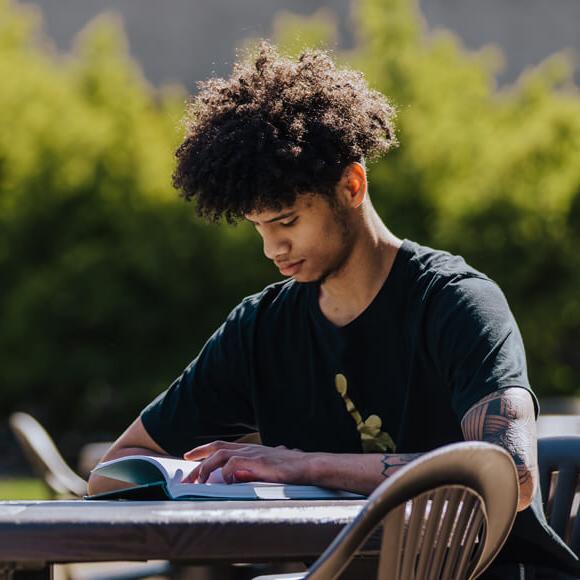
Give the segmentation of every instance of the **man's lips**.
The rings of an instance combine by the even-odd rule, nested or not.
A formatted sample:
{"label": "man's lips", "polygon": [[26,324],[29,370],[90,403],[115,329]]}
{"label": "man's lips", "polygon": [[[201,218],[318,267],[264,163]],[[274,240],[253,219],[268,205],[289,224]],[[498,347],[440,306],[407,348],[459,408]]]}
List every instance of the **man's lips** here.
{"label": "man's lips", "polygon": [[300,260],[293,262],[284,262],[282,263],[276,262],[276,265],[283,276],[291,276],[297,273],[301,266],[304,260]]}

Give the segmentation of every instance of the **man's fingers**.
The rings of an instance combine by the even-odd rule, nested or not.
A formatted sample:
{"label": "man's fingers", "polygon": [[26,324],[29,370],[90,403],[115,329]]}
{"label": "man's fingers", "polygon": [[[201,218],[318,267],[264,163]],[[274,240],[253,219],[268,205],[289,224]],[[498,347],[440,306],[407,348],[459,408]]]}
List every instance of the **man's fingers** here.
{"label": "man's fingers", "polygon": [[247,470],[238,470],[234,471],[233,476],[234,480],[230,483],[241,483],[254,482],[258,480],[258,479],[254,472],[246,469]]}
{"label": "man's fingers", "polygon": [[200,464],[195,467],[188,475],[183,478],[182,483],[196,483],[199,474]]}
{"label": "man's fingers", "polygon": [[246,449],[253,449],[255,450],[262,449],[266,446],[256,444],[229,442],[219,440],[196,447],[185,453],[183,457],[187,460],[196,460],[203,459],[222,449],[229,449],[233,450]]}
{"label": "man's fingers", "polygon": [[[185,460],[197,460],[201,461],[183,481],[184,483],[207,482],[211,474],[217,469],[222,468],[222,476],[226,483],[233,483],[237,481],[248,481],[267,480],[263,454],[273,449],[260,445],[233,443],[221,441],[214,442],[197,447],[184,454]],[[279,446],[278,451],[289,451],[283,446]]]}
{"label": "man's fingers", "polygon": [[247,445],[223,441],[215,441],[210,443],[202,445],[192,449],[184,454],[184,459],[189,460],[196,460],[203,459],[222,449],[237,449],[241,447],[245,447]]}
{"label": "man's fingers", "polygon": [[214,470],[224,465],[235,451],[231,450],[221,449],[202,462],[199,467],[198,476],[199,483],[205,483]]}
{"label": "man's fingers", "polygon": [[254,458],[239,456],[231,456],[222,469],[222,476],[226,483],[230,483],[256,481],[263,478],[259,478],[256,472],[256,467],[258,467],[258,460]]}

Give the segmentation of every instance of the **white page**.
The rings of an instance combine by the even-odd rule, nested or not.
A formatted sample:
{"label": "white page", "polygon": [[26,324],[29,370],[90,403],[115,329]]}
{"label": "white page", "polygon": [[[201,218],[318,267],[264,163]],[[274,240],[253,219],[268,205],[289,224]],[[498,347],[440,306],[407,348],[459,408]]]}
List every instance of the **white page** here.
{"label": "white page", "polygon": [[[153,458],[161,465],[167,475],[166,479],[169,486],[179,485],[201,462],[199,461],[192,461],[173,458],[159,457]],[[222,469],[218,468],[211,473],[206,484],[225,484],[222,474]],[[197,484],[201,485],[205,484]]]}
{"label": "white page", "polygon": [[[94,473],[129,483],[142,484],[152,483],[165,480],[169,486],[180,483],[201,462],[173,458],[138,455],[119,458],[99,464],[93,471]],[[210,481],[222,484],[221,469],[211,472]]]}

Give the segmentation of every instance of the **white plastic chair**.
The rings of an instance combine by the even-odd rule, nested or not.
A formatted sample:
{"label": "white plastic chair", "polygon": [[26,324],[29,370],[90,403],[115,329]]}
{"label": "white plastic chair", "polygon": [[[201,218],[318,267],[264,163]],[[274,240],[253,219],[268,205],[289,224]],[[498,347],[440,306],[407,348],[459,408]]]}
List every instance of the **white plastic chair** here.
{"label": "white plastic chair", "polygon": [[519,495],[517,472],[511,456],[500,447],[482,442],[465,442],[445,446],[421,456],[385,481],[372,493],[361,512],[337,537],[308,571],[296,574],[259,576],[253,580],[332,580],[339,577],[361,546],[377,526],[383,522],[382,541],[379,558],[378,579],[384,580],[460,580],[476,578],[488,567],[505,542],[514,522]]}
{"label": "white plastic chair", "polygon": [[87,492],[87,483],[71,469],[59,452],[53,440],[41,424],[33,417],[26,413],[18,412],[12,414],[9,419],[9,424],[25,455],[38,476],[46,485],[54,497],[83,497]]}

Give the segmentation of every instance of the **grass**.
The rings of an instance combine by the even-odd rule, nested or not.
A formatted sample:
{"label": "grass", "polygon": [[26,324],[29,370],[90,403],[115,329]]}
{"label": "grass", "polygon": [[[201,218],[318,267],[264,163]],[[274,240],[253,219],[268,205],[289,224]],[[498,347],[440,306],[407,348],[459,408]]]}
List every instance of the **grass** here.
{"label": "grass", "polygon": [[0,500],[45,500],[50,498],[43,483],[37,479],[29,478],[8,478],[6,479],[0,479]]}

